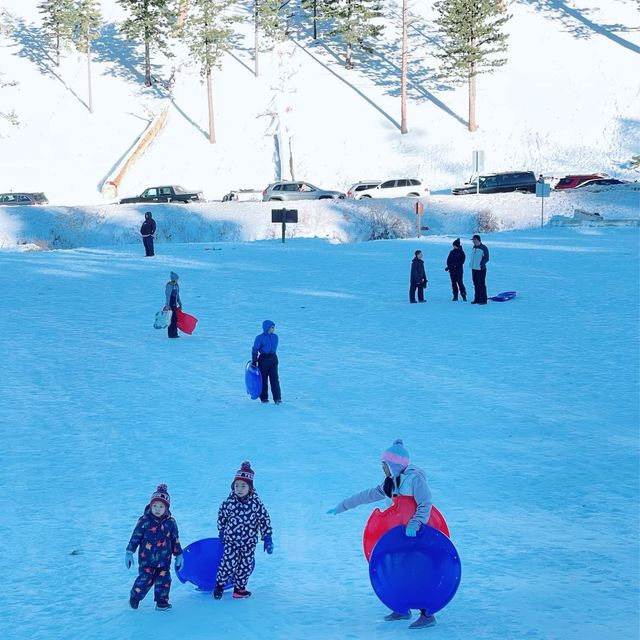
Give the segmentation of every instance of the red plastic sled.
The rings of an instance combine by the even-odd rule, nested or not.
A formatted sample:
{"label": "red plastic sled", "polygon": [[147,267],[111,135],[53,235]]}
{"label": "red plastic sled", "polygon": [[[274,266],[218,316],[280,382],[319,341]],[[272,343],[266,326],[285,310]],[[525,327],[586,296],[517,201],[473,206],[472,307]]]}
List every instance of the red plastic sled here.
{"label": "red plastic sled", "polygon": [[177,315],[177,328],[183,332],[191,335],[195,329],[198,321],[196,317],[191,315],[184,312],[178,308],[175,312]]}
{"label": "red plastic sled", "polygon": [[[397,496],[393,498],[393,505],[381,512],[377,507],[371,514],[364,529],[363,538],[363,546],[365,557],[369,560],[377,542],[388,530],[400,525],[406,525],[415,513],[417,504],[413,496]],[[429,519],[427,524],[450,537],[449,530],[443,515],[436,507],[432,506]]]}

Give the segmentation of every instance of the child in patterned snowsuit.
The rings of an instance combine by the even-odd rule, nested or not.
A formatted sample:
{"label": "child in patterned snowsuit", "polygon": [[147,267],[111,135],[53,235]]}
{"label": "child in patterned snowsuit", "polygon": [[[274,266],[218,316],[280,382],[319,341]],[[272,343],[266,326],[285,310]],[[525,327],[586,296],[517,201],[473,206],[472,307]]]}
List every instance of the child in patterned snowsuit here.
{"label": "child in patterned snowsuit", "polygon": [[218,570],[213,597],[221,600],[227,580],[232,576],[234,589],[233,598],[248,598],[252,593],[245,589],[253,566],[259,534],[264,543],[263,548],[269,554],[273,553],[272,529],[268,512],[255,492],[253,485],[254,473],[249,462],[243,462],[236,474],[231,486],[232,492],[219,508],[217,524],[220,538],[224,546],[223,556]]}
{"label": "child in patterned snowsuit", "polygon": [[130,593],[130,607],[136,609],[153,584],[156,609],[162,611],[170,609],[172,605],[168,603],[171,580],[170,567],[172,554],[176,556],[175,567],[177,571],[182,567],[183,559],[177,525],[169,510],[170,500],[166,485],[161,484],[153,494],[149,503],[137,523],[127,547],[126,556],[126,565],[129,569],[133,563],[133,553],[139,547],[138,560],[139,572]]}

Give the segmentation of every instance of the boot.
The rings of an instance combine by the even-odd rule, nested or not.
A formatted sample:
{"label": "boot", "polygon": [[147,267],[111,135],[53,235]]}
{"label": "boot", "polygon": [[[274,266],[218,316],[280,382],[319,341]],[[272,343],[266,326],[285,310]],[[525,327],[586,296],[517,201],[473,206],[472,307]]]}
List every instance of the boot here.
{"label": "boot", "polygon": [[436,617],[430,614],[421,613],[419,617],[407,628],[411,629],[415,629],[432,626],[436,624]]}
{"label": "boot", "polygon": [[409,612],[405,614],[399,613],[394,611],[384,617],[385,622],[386,621],[390,621],[405,620],[411,619],[411,613]]}
{"label": "boot", "polygon": [[166,611],[170,610],[172,607],[171,603],[165,602],[157,602],[155,607],[157,611]]}
{"label": "boot", "polygon": [[219,601],[222,597],[224,592],[224,586],[219,584],[216,584],[216,585],[213,592],[213,598]]}
{"label": "boot", "polygon": [[129,602],[131,608],[133,609],[137,609],[139,605],[139,600],[138,600],[132,596],[131,595]]}
{"label": "boot", "polygon": [[241,588],[234,588],[233,594],[233,598],[247,598],[251,596],[251,592],[245,589],[246,588],[239,589]]}

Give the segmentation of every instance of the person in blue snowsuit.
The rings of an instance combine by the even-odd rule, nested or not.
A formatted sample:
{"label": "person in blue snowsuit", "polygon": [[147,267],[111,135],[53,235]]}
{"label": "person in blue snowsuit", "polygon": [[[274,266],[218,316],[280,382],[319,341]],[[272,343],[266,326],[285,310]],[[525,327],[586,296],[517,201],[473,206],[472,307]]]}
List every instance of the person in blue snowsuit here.
{"label": "person in blue snowsuit", "polygon": [[[420,528],[427,525],[430,516],[432,505],[432,499],[425,472],[421,469],[410,464],[409,454],[402,441],[399,439],[394,441],[393,445],[384,451],[381,456],[382,467],[385,477],[384,481],[380,485],[367,489],[341,501],[337,506],[329,510],[328,514],[335,515],[360,505],[375,502],[386,498],[390,499],[396,496],[412,496],[415,500],[417,505],[415,513],[406,526],[405,532],[408,537],[415,537]],[[419,628],[435,625],[436,617],[421,608],[419,618],[411,624],[409,628]],[[411,612],[398,612],[394,611],[384,617],[386,621],[406,620],[411,618]]]}
{"label": "person in blue snowsuit", "polygon": [[275,322],[266,319],[263,323],[263,332],[255,338],[252,350],[252,366],[259,368],[262,376],[262,387],[260,398],[262,403],[269,403],[268,388],[268,383],[270,383],[272,396],[275,404],[281,404],[281,391],[279,382],[277,349],[278,345],[278,337],[275,333]]}
{"label": "person in blue snowsuit", "polygon": [[138,575],[132,587],[129,600],[131,608],[136,609],[153,584],[156,610],[163,611],[170,609],[172,605],[168,602],[171,583],[170,567],[172,555],[176,556],[175,565],[176,571],[182,567],[183,558],[177,525],[169,510],[170,498],[165,484],[161,484],[157,488],[143,514],[138,520],[127,547],[125,564],[128,569],[133,565],[133,554],[138,548]]}
{"label": "person in blue snowsuit", "polygon": [[171,317],[171,321],[168,327],[168,338],[179,338],[177,327],[177,308],[182,309],[182,305],[178,281],[179,277],[177,273],[170,271],[170,281],[166,283],[165,291],[166,307],[172,311]]}

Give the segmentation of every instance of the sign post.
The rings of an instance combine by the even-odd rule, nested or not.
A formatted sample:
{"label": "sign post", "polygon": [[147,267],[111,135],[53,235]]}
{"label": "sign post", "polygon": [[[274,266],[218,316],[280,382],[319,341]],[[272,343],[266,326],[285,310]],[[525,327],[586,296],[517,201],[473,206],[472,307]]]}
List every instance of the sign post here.
{"label": "sign post", "polygon": [[298,210],[292,209],[291,210],[285,208],[281,209],[272,209],[271,213],[272,215],[272,223],[282,223],[282,243],[285,243],[286,227],[286,223],[298,223]]}
{"label": "sign post", "polygon": [[418,200],[415,204],[416,224],[416,228],[417,238],[420,239],[421,221],[421,216],[424,211],[424,204]]}
{"label": "sign post", "polygon": [[536,184],[536,197],[541,197],[541,229],[544,225],[544,199],[550,196],[550,192],[551,188],[549,184],[545,184],[544,177],[541,173]]}
{"label": "sign post", "polygon": [[479,179],[480,175],[484,170],[484,150],[473,150],[472,153],[472,170],[476,177],[476,194],[479,194]]}

